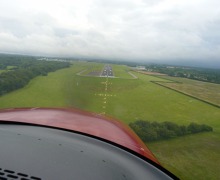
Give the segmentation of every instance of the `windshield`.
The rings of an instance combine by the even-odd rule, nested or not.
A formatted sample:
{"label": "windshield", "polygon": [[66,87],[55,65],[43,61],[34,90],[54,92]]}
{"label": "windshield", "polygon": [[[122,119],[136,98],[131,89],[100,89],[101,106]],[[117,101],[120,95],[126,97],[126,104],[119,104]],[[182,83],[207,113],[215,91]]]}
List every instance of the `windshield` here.
{"label": "windshield", "polygon": [[27,108],[64,108],[84,110],[103,117],[110,117],[127,125],[136,133],[157,158],[161,165],[182,179],[218,179],[220,175],[219,169],[220,159],[220,62],[220,39],[219,26],[220,2],[216,0],[193,0],[189,1],[177,0],[88,0],[74,1],[68,0],[46,1],[10,0],[6,1],[0,0],[0,109]]}

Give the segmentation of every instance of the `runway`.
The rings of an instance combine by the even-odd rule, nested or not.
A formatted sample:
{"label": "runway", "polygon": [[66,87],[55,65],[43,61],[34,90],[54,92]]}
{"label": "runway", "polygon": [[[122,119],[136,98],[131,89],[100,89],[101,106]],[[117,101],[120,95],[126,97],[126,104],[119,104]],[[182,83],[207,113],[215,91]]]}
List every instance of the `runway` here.
{"label": "runway", "polygon": [[105,65],[102,72],[100,76],[103,77],[114,77],[113,70],[112,71],[112,66],[108,65]]}

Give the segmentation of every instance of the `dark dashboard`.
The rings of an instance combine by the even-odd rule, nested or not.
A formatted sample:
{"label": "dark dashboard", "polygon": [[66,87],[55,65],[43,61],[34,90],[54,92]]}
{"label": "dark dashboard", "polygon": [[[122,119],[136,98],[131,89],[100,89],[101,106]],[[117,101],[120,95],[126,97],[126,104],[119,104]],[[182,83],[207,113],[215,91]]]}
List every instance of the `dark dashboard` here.
{"label": "dark dashboard", "polygon": [[170,177],[146,161],[125,150],[96,138],[77,133],[51,128],[38,126],[6,124],[0,124],[0,180],[5,179],[36,180],[74,180],[87,179],[94,180],[129,180],[162,179],[171,179]]}

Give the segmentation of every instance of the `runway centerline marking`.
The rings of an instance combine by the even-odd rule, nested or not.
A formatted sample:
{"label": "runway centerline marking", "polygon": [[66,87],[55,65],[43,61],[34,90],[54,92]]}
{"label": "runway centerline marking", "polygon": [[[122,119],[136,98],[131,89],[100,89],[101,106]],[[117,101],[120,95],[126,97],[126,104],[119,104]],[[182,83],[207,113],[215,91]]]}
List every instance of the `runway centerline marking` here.
{"label": "runway centerline marking", "polygon": [[109,86],[112,85],[112,82],[109,82],[109,77],[106,77],[106,80],[100,83],[104,86],[104,89],[103,93],[96,93],[95,96],[98,96],[103,97],[102,106],[102,111],[103,109],[102,113],[100,113],[100,115],[102,114],[105,115],[106,114],[106,110],[108,105],[108,99],[111,97],[117,97],[115,96],[117,95],[113,94],[108,93],[108,92],[110,88]]}

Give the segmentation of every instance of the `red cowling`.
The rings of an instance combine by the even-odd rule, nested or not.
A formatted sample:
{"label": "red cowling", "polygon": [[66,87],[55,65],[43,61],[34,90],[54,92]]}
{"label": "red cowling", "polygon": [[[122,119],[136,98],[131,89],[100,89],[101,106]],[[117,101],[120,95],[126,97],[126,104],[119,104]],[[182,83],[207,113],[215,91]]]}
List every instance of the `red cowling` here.
{"label": "red cowling", "polygon": [[99,137],[105,139],[123,146],[132,150],[138,153],[159,164],[157,160],[151,152],[140,139],[128,126],[110,118],[76,109],[64,109],[58,108],[60,109],[50,108],[24,108],[20,109],[8,109],[0,110],[0,120],[5,121],[9,121],[29,123],[33,124],[50,126],[51,127],[56,127],[81,132]]}

